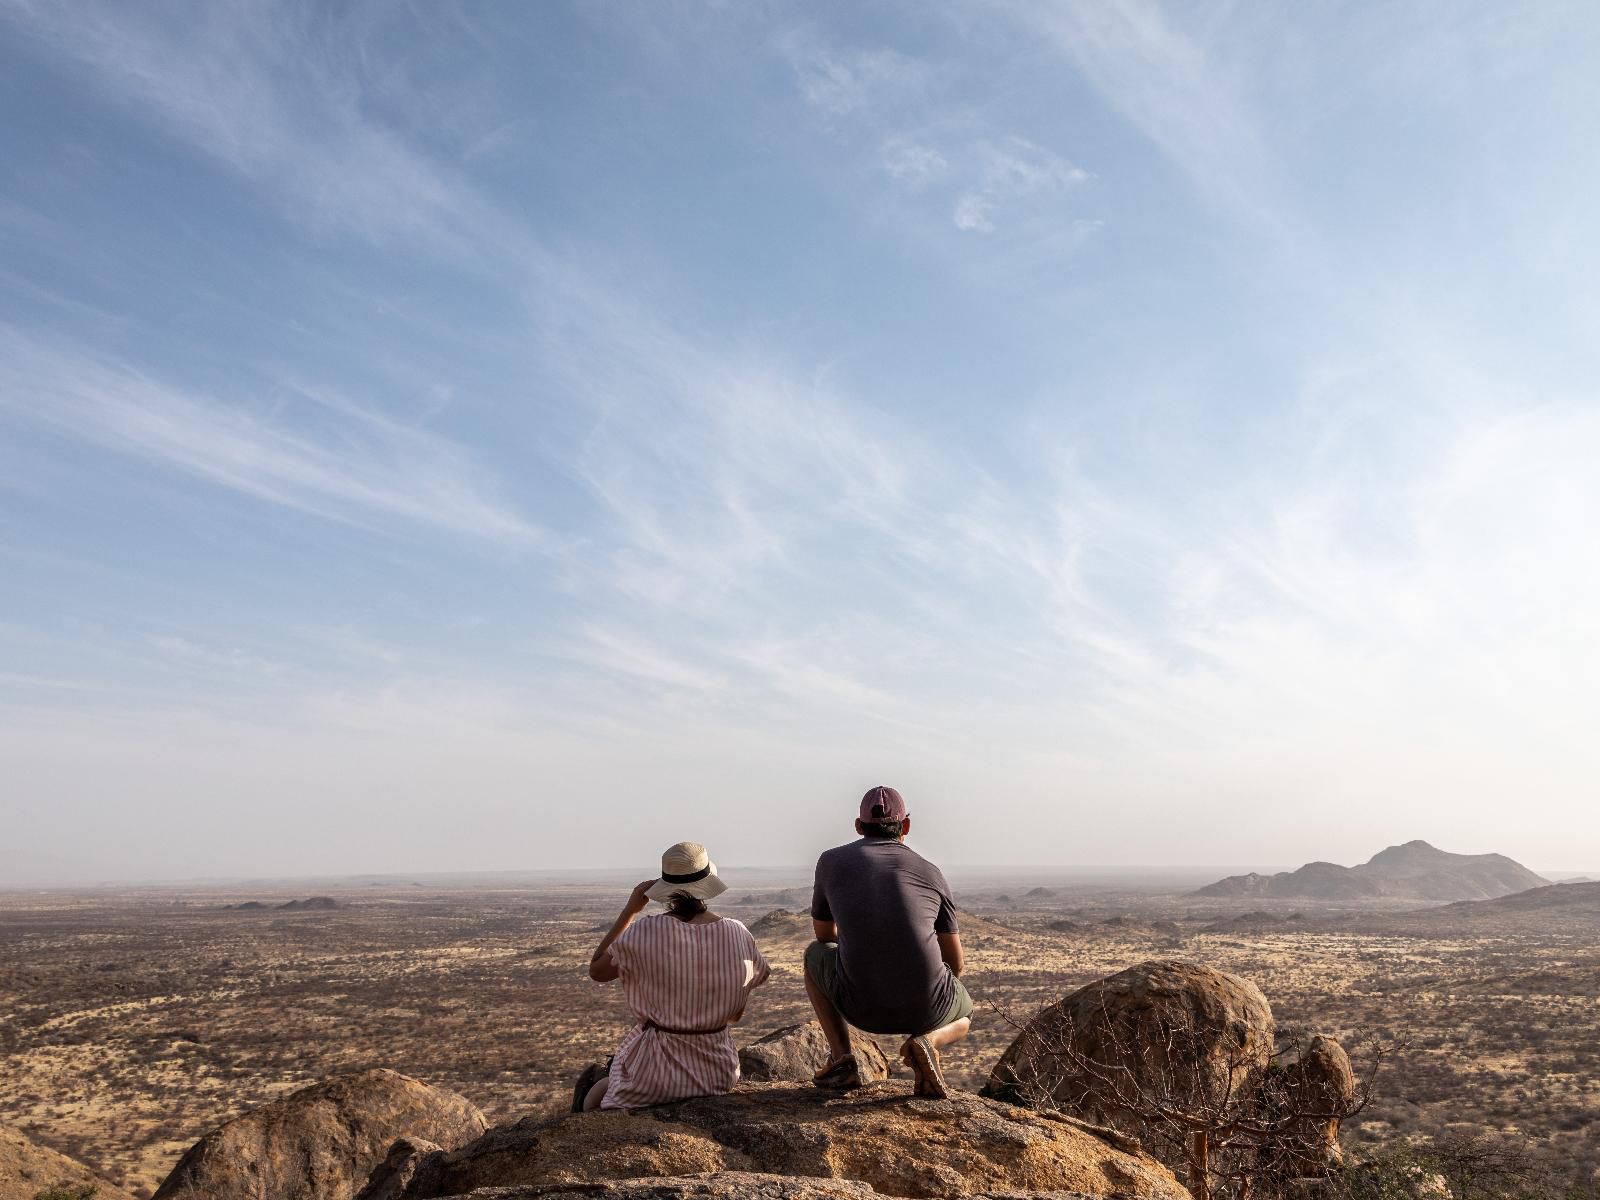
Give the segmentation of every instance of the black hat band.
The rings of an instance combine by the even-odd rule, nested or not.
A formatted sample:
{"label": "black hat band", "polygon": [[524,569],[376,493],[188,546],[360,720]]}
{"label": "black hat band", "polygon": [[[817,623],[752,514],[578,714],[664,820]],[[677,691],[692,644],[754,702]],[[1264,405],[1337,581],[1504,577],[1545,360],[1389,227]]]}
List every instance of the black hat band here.
{"label": "black hat band", "polygon": [[709,863],[706,867],[692,873],[679,875],[663,872],[660,879],[664,882],[674,884],[682,884],[695,882],[710,876],[711,870]]}

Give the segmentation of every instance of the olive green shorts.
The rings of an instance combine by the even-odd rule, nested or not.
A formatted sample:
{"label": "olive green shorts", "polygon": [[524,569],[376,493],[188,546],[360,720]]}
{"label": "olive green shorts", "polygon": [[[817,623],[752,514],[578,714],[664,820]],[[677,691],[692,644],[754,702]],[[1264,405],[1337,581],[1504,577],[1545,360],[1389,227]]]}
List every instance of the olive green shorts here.
{"label": "olive green shorts", "polygon": [[[851,1024],[858,1024],[850,1014],[848,1003],[842,999],[843,981],[839,963],[839,949],[837,943],[814,941],[807,947],[804,958],[805,971]],[[928,1032],[972,1015],[976,1006],[959,977],[952,977],[954,989],[950,1005],[944,1014],[925,1030],[899,1031],[916,1034]]]}

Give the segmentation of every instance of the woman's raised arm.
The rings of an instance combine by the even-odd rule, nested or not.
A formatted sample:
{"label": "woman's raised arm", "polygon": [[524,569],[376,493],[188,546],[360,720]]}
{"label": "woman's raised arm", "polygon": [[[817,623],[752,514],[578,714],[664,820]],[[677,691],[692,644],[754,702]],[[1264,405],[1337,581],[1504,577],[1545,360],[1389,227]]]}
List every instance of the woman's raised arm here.
{"label": "woman's raised arm", "polygon": [[651,879],[640,882],[632,891],[621,912],[602,939],[591,957],[588,971],[590,978],[597,982],[608,982],[617,979],[620,973],[609,951],[610,946],[628,927],[636,916],[646,908],[649,902],[647,892],[658,880]]}

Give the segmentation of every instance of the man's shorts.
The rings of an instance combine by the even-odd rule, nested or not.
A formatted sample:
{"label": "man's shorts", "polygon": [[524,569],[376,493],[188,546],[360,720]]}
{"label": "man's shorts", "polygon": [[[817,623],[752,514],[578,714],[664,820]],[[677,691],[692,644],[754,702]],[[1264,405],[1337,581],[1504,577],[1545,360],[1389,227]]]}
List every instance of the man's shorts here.
{"label": "man's shorts", "polygon": [[[814,941],[806,948],[804,963],[806,971],[850,1024],[856,1024],[849,1011],[848,1005],[842,1000],[843,982],[837,943]],[[954,991],[950,1005],[944,1014],[925,1030],[896,1031],[915,1035],[928,1032],[972,1015],[976,1006],[959,977],[952,976]]]}

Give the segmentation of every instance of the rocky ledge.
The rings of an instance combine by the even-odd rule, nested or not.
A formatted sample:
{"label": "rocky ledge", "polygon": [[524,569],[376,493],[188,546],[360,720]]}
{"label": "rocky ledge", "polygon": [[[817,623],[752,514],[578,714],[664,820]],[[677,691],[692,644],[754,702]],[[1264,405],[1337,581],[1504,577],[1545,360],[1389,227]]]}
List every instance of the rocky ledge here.
{"label": "rocky ledge", "polygon": [[1187,1200],[1188,1194],[1166,1167],[1142,1152],[1132,1139],[1055,1114],[1030,1111],[963,1093],[941,1101],[913,1097],[909,1083],[886,1080],[843,1095],[788,1083],[745,1085],[729,1095],[696,1099],[629,1114],[597,1113],[546,1119],[530,1118],[495,1129],[451,1152],[413,1138],[398,1142],[361,1194],[362,1200],[433,1200],[443,1198],[606,1196],[644,1200],[726,1196],[814,1197],[1053,1197],[1068,1195],[1157,1200]]}
{"label": "rocky ledge", "polygon": [[[472,1200],[583,1200],[598,1197],[602,1200],[872,1200],[883,1196],[865,1183],[815,1178],[799,1178],[748,1172],[720,1172],[697,1176],[662,1179],[644,1178],[583,1184],[559,1184],[485,1189],[472,1194]],[[1095,1200],[1080,1192],[1007,1191],[968,1193],[964,1200]]]}

